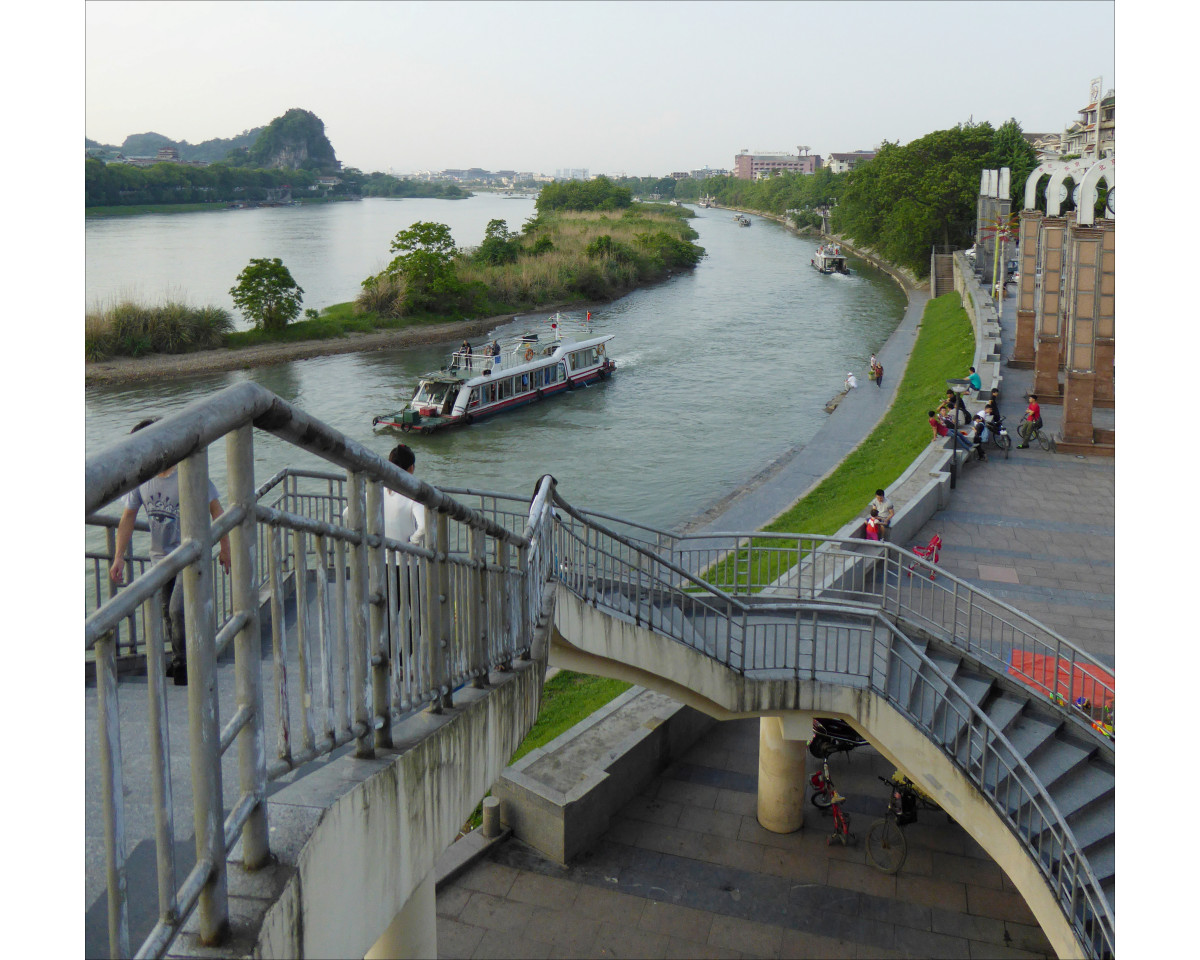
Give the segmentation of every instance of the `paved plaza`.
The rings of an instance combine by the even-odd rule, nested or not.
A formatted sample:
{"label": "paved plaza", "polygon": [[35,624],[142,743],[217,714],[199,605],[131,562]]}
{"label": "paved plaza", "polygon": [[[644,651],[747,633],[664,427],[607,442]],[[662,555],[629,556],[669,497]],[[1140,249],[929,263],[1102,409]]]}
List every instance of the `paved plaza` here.
{"label": "paved plaza", "polygon": [[[769,834],[756,819],[758,721],[744,720],[719,724],[621,811],[594,850],[564,869],[516,840],[508,840],[437,894],[440,957],[915,957],[1012,958],[1054,955],[1019,893],[984,851],[943,813],[926,813],[907,829],[909,856],[897,877],[883,874],[867,860],[862,838],[886,805],[886,789],[875,777],[891,775],[893,766],[869,748],[830,761],[835,782],[846,797],[859,843],[852,847],[826,846],[831,819],[808,805],[803,829],[791,835]],[[1033,447],[970,466],[959,478],[949,506],[932,517],[916,540],[943,535],[942,567],[1041,621],[1111,666],[1115,655],[1115,478],[1113,458],[1056,454]],[[798,498],[830,466],[831,451],[851,449],[876,404],[880,416],[892,397],[886,380],[883,392],[855,390],[810,444],[822,463],[813,468],[772,470],[767,483],[705,517],[701,527],[715,531],[758,527]],[[1032,372],[1002,365],[1002,411],[1014,433],[1032,385]],[[1016,301],[1007,299],[1001,316],[1003,360],[1012,353]],[[911,349],[912,308],[887,351]],[[1057,433],[1063,408],[1041,405],[1048,432]],[[1112,428],[1113,410],[1096,410],[1094,424]],[[898,373],[902,361],[887,352],[885,364]]]}
{"label": "paved plaza", "polygon": [[847,803],[857,841],[853,846],[826,845],[833,818],[808,804],[803,830],[787,835],[769,833],[756,819],[758,720],[722,722],[619,812],[602,841],[589,853],[564,869],[517,840],[509,840],[437,893],[439,957],[815,957],[1024,958],[1054,956],[1021,897],[983,850],[941,811],[925,811],[906,831],[910,852],[899,875],[885,875],[867,860],[864,837],[871,822],[884,814],[887,790],[875,777],[891,775],[894,768],[870,747],[831,759],[831,772]]}

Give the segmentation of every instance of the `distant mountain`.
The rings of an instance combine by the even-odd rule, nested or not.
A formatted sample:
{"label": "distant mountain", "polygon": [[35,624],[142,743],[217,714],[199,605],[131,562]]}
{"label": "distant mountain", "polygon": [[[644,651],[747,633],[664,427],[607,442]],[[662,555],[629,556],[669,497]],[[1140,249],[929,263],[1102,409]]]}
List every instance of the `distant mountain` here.
{"label": "distant mountain", "polygon": [[258,167],[285,169],[338,170],[341,165],[337,159],[333,148],[325,134],[323,122],[310,111],[294,108],[274,120],[262,131],[249,149],[247,157],[251,164]]}
{"label": "distant mountain", "polygon": [[233,151],[246,150],[254,144],[265,127],[255,127],[229,139],[211,139],[194,145],[185,140],[175,141],[158,133],[152,132],[130,135],[121,145],[105,145],[85,137],[85,150],[120,153],[127,157],[136,156],[155,156],[161,147],[175,147],[181,160],[188,161],[214,162],[224,160]]}

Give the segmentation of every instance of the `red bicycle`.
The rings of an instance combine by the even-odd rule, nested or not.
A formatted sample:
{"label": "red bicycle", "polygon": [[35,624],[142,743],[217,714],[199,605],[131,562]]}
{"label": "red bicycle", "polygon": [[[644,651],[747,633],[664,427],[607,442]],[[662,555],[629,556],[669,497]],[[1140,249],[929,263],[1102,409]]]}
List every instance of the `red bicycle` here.
{"label": "red bicycle", "polygon": [[827,757],[822,764],[822,772],[816,773],[809,779],[814,791],[812,801],[818,808],[830,810],[833,814],[835,831],[827,837],[827,844],[831,844],[836,840],[841,842],[844,846],[855,841],[855,835],[850,832],[850,815],[841,808],[846,798],[839,793],[830,776]]}

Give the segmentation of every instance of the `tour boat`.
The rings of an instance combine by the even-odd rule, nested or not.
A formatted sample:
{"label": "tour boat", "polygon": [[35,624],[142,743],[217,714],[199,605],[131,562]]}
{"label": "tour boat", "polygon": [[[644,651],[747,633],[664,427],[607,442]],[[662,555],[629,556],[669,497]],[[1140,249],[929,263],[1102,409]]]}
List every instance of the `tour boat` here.
{"label": "tour boat", "polygon": [[846,265],[846,257],[842,254],[839,243],[826,243],[817,247],[816,255],[809,261],[818,271],[824,274],[836,273],[849,274],[850,270]]}
{"label": "tour boat", "polygon": [[564,319],[557,315],[551,321],[549,333],[532,332],[500,341],[500,356],[493,355],[491,343],[482,345],[477,352],[460,349],[452,354],[447,367],[421,377],[412,399],[399,412],[373,417],[373,427],[430,433],[455,425],[462,425],[609,378],[617,366],[607,355],[607,345],[614,335],[590,336],[586,323],[564,331]]}
{"label": "tour boat", "polygon": [[751,221],[743,215],[739,214],[735,214],[733,218],[738,225],[745,227],[751,226]]}

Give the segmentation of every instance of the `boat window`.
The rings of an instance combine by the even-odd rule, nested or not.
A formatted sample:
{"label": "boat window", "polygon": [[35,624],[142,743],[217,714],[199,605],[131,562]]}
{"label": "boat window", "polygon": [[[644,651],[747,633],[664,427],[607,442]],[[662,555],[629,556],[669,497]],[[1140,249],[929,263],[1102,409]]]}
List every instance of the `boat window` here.
{"label": "boat window", "polygon": [[529,378],[528,374],[523,374],[521,380],[522,380],[521,389],[523,392],[529,390]]}

